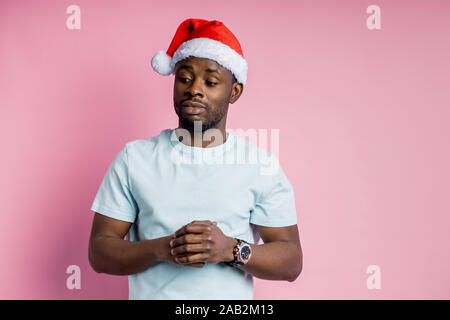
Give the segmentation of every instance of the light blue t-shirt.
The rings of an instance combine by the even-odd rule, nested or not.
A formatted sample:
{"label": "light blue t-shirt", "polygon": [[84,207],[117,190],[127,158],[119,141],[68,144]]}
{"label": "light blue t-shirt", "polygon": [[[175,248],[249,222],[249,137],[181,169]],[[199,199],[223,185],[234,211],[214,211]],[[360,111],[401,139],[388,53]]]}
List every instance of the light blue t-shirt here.
{"label": "light blue t-shirt", "polygon": [[[272,227],[288,226],[297,224],[297,219],[293,188],[274,155],[227,129],[228,137],[224,143],[217,146],[205,148],[186,145],[178,140],[175,129],[164,129],[159,135],[126,143],[109,166],[93,202],[91,210],[112,218],[133,223],[127,236],[128,241],[139,241],[171,235],[182,226],[196,220],[206,220],[217,221],[217,225],[225,235],[245,240],[251,243],[258,243],[259,236],[251,224]],[[201,269],[160,262],[141,272],[129,276],[129,299],[253,299],[253,276],[241,269],[228,266],[223,263],[207,264]]]}

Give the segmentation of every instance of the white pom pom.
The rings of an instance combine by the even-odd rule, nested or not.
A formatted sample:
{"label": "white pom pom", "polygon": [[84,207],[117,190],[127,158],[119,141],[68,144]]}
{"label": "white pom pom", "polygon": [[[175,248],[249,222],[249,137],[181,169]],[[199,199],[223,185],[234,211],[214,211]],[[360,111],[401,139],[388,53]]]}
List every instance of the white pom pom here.
{"label": "white pom pom", "polygon": [[171,57],[167,55],[165,51],[161,50],[160,49],[153,57],[151,61],[152,66],[155,71],[162,75],[167,75],[171,74],[173,70],[172,69],[170,64],[172,59]]}

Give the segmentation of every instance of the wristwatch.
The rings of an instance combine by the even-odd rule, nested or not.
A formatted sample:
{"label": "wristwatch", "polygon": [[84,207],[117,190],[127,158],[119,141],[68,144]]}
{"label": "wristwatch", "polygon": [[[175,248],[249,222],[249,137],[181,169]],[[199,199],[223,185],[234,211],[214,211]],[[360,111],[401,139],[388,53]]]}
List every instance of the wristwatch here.
{"label": "wristwatch", "polygon": [[237,240],[237,244],[236,244],[233,249],[234,259],[230,261],[223,262],[227,265],[234,267],[241,266],[247,263],[249,260],[251,256],[252,252],[250,245],[245,240],[234,238]]}

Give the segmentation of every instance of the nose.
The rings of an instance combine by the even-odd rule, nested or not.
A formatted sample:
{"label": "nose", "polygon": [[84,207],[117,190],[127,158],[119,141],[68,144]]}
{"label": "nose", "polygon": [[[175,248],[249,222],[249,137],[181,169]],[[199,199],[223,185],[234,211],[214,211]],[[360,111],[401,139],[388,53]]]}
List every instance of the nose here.
{"label": "nose", "polygon": [[186,89],[186,93],[192,96],[200,95],[201,97],[203,96],[201,82],[199,78],[195,78]]}

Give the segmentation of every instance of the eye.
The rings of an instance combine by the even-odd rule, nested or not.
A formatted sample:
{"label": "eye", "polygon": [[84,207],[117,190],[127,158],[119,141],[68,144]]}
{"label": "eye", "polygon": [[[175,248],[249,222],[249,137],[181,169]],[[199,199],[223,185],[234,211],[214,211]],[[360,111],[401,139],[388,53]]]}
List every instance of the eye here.
{"label": "eye", "polygon": [[182,76],[178,76],[178,80],[182,83],[185,83],[189,81],[191,79]]}
{"label": "eye", "polygon": [[218,84],[219,83],[208,81],[206,81],[208,85],[214,86]]}

